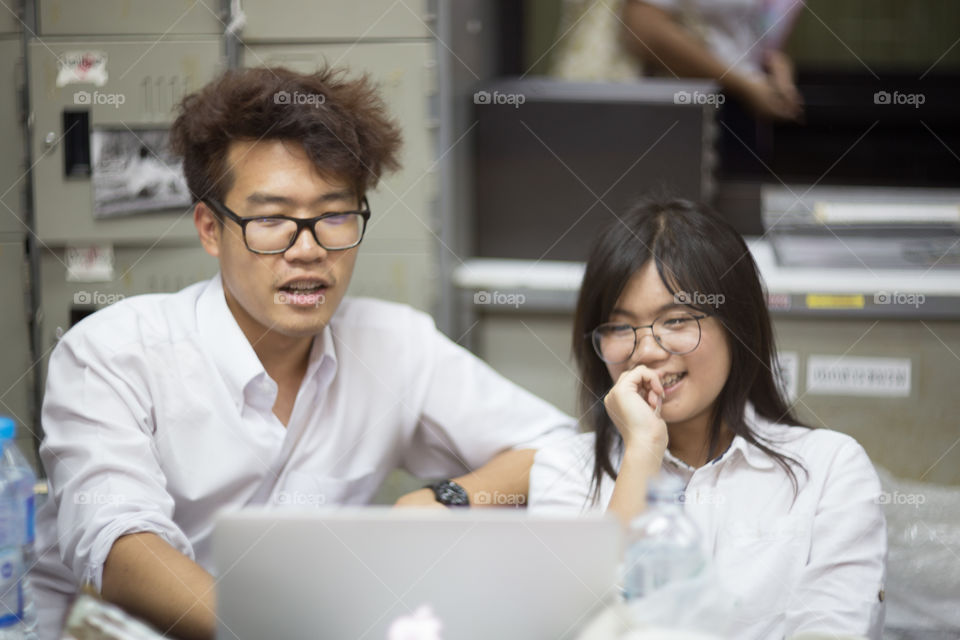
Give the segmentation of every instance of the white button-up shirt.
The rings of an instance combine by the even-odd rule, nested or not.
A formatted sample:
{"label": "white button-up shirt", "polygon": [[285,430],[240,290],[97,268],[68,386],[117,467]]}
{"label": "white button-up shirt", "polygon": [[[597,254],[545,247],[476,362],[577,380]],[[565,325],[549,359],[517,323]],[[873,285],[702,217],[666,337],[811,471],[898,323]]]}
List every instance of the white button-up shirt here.
{"label": "white button-up shirt", "polygon": [[574,420],[513,384],[440,333],[427,315],[402,305],[366,299],[345,299],[311,349],[308,366],[286,428],[272,412],[278,390],[228,309],[219,276],[174,294],[138,296],[115,304],[82,321],[64,336],[51,356],[42,419],[45,435],[40,454],[50,482],[51,497],[37,515],[39,562],[34,576],[42,622],[55,619],[79,582],[100,588],[104,560],[119,535],[152,531],[212,573],[210,543],[215,514],[221,507],[260,504],[311,506],[368,503],[390,470],[400,467],[420,477],[452,477],[482,465],[500,451],[510,448],[536,448],[574,433]]}
{"label": "white button-up shirt", "polygon": [[[684,510],[699,526],[706,555],[712,559],[722,586],[737,600],[742,627],[736,635],[738,640],[782,639],[804,631],[861,635],[880,640],[884,609],[881,597],[885,576],[887,542],[879,479],[866,453],[853,438],[835,431],[778,425],[761,418],[748,405],[745,418],[760,436],[770,439],[774,449],[801,462],[807,471],[796,471],[800,490],[796,496],[788,476],[771,457],[738,435],[724,455],[696,470],[666,451],[660,473],[678,476],[686,483]],[[594,434],[583,434],[539,451],[531,471],[529,509],[579,512],[608,506],[615,482],[607,476],[602,483],[598,502],[594,505],[591,484],[594,455]]]}

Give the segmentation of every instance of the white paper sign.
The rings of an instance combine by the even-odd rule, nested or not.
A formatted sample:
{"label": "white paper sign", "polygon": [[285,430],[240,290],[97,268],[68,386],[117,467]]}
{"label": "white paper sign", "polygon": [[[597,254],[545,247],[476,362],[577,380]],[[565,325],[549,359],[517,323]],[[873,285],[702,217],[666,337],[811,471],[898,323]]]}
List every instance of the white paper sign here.
{"label": "white paper sign", "polygon": [[99,87],[105,85],[108,79],[107,64],[107,52],[93,51],[70,51],[63,54],[58,60],[58,72],[56,80],[56,87],[62,87],[72,84],[92,84]]}
{"label": "white paper sign", "polygon": [[114,278],[114,254],[112,245],[97,245],[93,246],[67,246],[65,254],[65,260],[67,267],[67,274],[66,278],[68,282],[111,282]]}

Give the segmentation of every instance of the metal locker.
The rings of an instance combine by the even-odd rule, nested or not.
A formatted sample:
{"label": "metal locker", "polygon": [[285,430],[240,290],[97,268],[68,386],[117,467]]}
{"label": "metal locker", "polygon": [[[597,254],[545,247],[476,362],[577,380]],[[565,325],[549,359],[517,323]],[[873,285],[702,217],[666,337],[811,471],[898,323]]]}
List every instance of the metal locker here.
{"label": "metal locker", "polygon": [[218,34],[223,32],[225,26],[221,0],[111,0],[37,0],[38,34],[42,36],[89,35],[194,34]]}
{"label": "metal locker", "polygon": [[21,57],[21,42],[17,36],[0,37],[0,86],[10,89],[0,93],[0,139],[9,145],[6,152],[0,155],[0,233],[25,233],[27,229],[23,200],[23,195],[26,188],[26,172],[22,129],[17,107],[19,81],[18,68]]}
{"label": "metal locker", "polygon": [[[173,118],[173,107],[186,94],[196,90],[216,75],[221,66],[219,39],[165,39],[156,43],[127,38],[104,40],[43,40],[29,43],[31,70],[30,86],[34,123],[32,133],[33,173],[37,236],[48,245],[72,242],[137,242],[194,238],[195,233],[190,216],[193,208],[185,205],[170,210],[96,219],[93,215],[93,191],[89,169],[92,137],[99,132],[119,132],[140,138],[144,130],[166,131]],[[85,55],[104,65],[103,86],[87,83],[64,83],[61,59],[74,60]]]}
{"label": "metal locker", "polygon": [[284,11],[278,11],[277,3],[267,0],[245,0],[242,5],[246,20],[243,32],[244,42],[310,41],[314,42],[326,40],[350,42],[360,39],[411,38],[430,38],[435,30],[434,15],[427,0],[409,0],[405,2],[390,0],[284,0]]}

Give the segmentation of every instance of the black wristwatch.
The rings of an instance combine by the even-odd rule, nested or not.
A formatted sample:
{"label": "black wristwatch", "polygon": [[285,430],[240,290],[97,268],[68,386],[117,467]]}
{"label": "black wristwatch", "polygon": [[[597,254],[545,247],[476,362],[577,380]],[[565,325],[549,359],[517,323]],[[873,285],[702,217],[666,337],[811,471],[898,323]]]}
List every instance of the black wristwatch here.
{"label": "black wristwatch", "polygon": [[432,489],[434,493],[436,501],[448,507],[469,507],[470,505],[468,494],[464,488],[451,480],[442,480],[427,486],[426,488]]}

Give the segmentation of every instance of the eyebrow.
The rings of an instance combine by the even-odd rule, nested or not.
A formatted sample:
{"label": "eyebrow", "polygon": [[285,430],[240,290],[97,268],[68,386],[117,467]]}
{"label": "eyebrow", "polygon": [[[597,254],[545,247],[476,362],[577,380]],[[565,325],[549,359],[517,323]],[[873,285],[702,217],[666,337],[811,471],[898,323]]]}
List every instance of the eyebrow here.
{"label": "eyebrow", "polygon": [[[252,205],[256,205],[279,204],[289,206],[297,204],[297,200],[284,196],[261,192],[254,192],[247,196],[246,201]],[[355,194],[350,191],[334,191],[322,195],[312,201],[309,206],[314,206],[320,204],[350,200],[354,198]]]}
{"label": "eyebrow", "polygon": [[[675,308],[687,306],[674,302],[669,302],[654,310],[654,315],[655,317],[668,310]],[[610,315],[623,315],[636,320],[637,316],[633,313],[625,309],[616,306],[611,312]]]}

